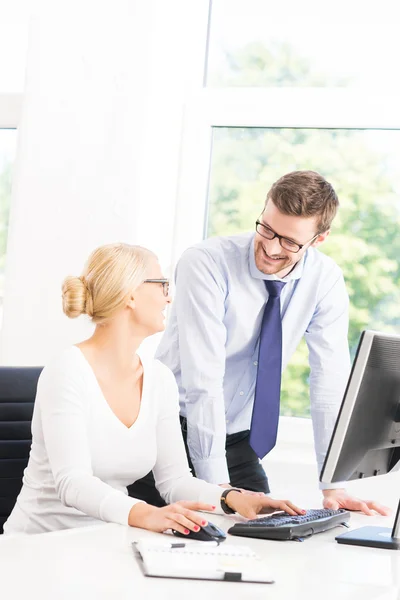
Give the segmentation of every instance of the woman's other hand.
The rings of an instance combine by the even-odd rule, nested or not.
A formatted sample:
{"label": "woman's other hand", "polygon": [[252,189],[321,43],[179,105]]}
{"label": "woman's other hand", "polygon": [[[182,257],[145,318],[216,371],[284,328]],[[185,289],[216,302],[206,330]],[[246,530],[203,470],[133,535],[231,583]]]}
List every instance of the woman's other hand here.
{"label": "woman's other hand", "polygon": [[305,510],[298,507],[288,500],[276,500],[264,495],[250,495],[238,492],[239,491],[232,491],[225,498],[227,505],[240,515],[249,519],[254,519],[259,514],[269,514],[278,511],[284,511],[291,515],[300,515],[305,514]]}

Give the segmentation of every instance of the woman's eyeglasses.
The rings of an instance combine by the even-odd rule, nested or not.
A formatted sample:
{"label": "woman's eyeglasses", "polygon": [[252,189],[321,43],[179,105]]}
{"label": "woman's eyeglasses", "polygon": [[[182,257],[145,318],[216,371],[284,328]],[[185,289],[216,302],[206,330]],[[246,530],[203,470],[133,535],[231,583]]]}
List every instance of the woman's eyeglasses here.
{"label": "woman's eyeglasses", "polygon": [[147,279],[142,283],[157,283],[162,284],[163,288],[163,292],[166,297],[169,295],[169,287],[170,283],[168,279]]}

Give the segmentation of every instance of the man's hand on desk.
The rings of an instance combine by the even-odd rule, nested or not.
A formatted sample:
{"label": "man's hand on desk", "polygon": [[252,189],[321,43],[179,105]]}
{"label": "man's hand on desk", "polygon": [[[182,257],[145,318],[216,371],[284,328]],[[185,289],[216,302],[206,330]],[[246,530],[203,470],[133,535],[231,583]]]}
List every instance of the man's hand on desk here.
{"label": "man's hand on desk", "polygon": [[[260,496],[264,496],[266,495],[262,492],[257,492],[240,488],[235,487],[235,489],[240,489],[242,493],[248,495]],[[229,483],[225,483],[223,484],[219,484],[220,487],[225,488],[229,488],[234,487]]]}
{"label": "man's hand on desk", "polygon": [[323,502],[324,509],[333,509],[331,510],[346,509],[352,511],[360,511],[367,515],[372,516],[375,512],[382,515],[387,516],[391,514],[391,509],[374,501],[364,501],[347,493],[345,489],[331,489],[327,490],[323,490],[324,499]]}

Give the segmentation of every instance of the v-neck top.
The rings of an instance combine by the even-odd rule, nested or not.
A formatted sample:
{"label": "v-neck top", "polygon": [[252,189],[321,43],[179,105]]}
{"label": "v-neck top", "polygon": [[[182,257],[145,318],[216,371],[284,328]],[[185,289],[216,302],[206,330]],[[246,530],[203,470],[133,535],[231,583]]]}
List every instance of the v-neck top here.
{"label": "v-neck top", "polygon": [[138,500],[127,495],[127,486],[153,470],[158,490],[167,503],[183,500],[201,501],[220,507],[221,488],[192,477],[188,465],[179,423],[178,390],[173,373],[158,360],[143,361],[144,377],[140,410],[136,421],[129,427],[123,424],[114,413],[105,398],[93,370],[79,348],[72,346],[66,350],[52,363],[44,368],[39,380],[32,422],[32,443],[28,465],[24,472],[23,485],[15,506],[4,527],[5,534],[24,533],[38,533],[93,524],[103,521],[127,524],[130,510]]}
{"label": "v-neck top", "polygon": [[74,346],[81,354],[83,359],[87,364],[92,377],[94,388],[97,388],[99,395],[99,401],[107,407],[110,412],[121,425],[123,427],[129,430],[133,429],[136,424],[142,417],[143,413],[146,414],[147,404],[142,401],[146,398],[146,393],[147,375],[145,378],[144,368],[142,359],[140,359],[141,364],[143,368],[143,378],[141,398],[140,404],[139,411],[135,420],[130,426],[125,425],[117,416],[113,411],[111,407],[105,397],[100,385],[94,372],[88,360],[78,346]]}

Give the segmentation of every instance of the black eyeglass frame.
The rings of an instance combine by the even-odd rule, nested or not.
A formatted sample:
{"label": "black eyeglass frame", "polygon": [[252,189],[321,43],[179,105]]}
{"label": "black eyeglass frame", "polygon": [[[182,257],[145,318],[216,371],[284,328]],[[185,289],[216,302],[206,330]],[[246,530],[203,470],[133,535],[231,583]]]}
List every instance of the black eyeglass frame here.
{"label": "black eyeglass frame", "polygon": [[170,281],[169,279],[147,279],[142,282],[144,283],[159,283],[163,285],[163,292],[166,297],[169,295],[169,291]]}
{"label": "black eyeglass frame", "polygon": [[[303,244],[299,244],[296,242],[278,234],[269,227],[260,221],[256,219],[256,232],[263,237],[271,241],[277,237],[282,248],[292,253],[297,253],[304,247],[308,244],[312,243],[320,234],[319,232],[310,239]],[[267,237],[262,233],[258,230],[258,226],[261,226],[265,230],[269,230],[273,234],[272,237]],[[297,246],[298,247],[297,251],[286,247],[282,244],[282,240],[286,241],[290,244]]]}

